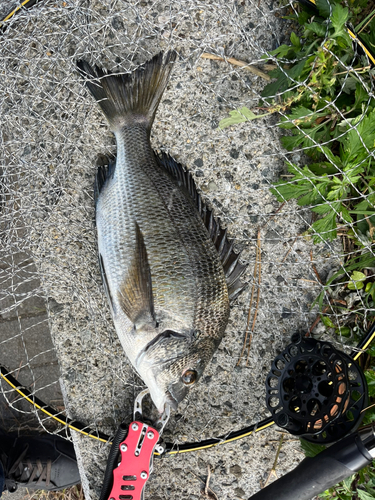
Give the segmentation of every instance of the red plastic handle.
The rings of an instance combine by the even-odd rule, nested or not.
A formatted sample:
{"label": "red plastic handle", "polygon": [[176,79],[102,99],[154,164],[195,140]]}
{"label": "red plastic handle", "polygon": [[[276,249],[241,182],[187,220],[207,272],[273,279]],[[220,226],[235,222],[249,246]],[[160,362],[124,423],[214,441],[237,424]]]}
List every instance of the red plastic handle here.
{"label": "red plastic handle", "polygon": [[121,454],[121,462],[117,468],[113,470],[113,486],[108,500],[141,500],[144,487],[152,471],[152,459],[154,450],[159,438],[159,433],[152,427],[146,424],[136,421],[130,423],[128,434],[125,440],[119,446]]}

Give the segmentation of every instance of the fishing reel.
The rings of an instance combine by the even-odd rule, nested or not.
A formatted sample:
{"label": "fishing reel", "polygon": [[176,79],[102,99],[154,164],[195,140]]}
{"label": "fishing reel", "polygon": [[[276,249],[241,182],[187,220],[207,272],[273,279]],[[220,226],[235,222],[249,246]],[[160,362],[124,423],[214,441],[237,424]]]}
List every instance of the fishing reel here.
{"label": "fishing reel", "polygon": [[328,342],[303,337],[297,333],[292,336],[291,343],[282,353],[275,358],[271,370],[266,379],[266,404],[274,419],[276,424],[294,435],[302,437],[308,441],[316,443],[327,444],[338,440],[357,429],[363,417],[362,411],[367,405],[367,386],[365,377],[361,369],[354,360],[344,353],[336,349]]}

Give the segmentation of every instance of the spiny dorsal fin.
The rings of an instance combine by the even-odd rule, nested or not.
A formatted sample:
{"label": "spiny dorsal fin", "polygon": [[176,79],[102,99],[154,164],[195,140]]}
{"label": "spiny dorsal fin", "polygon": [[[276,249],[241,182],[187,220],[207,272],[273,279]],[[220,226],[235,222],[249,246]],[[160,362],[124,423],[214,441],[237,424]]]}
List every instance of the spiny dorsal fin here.
{"label": "spiny dorsal fin", "polygon": [[185,188],[195,203],[198,211],[219,254],[225,272],[228,289],[229,299],[232,301],[242,292],[247,285],[242,283],[240,278],[247,268],[247,264],[240,264],[239,259],[240,255],[233,251],[233,243],[227,239],[227,231],[221,228],[218,220],[214,217],[213,213],[202,200],[196,188],[195,182],[190,172],[184,169],[184,167],[167,154],[163,152],[159,154],[155,153],[158,163],[169,172],[172,177],[176,179],[179,185]]}
{"label": "spiny dorsal fin", "polygon": [[136,243],[132,261],[128,273],[120,287],[118,294],[118,300],[123,311],[136,327],[144,323],[155,324],[154,310],[152,289],[151,274],[147,253],[142,233],[137,223],[135,223],[136,229]]}
{"label": "spiny dorsal fin", "polygon": [[108,179],[114,175],[116,164],[116,159],[109,161],[107,165],[99,165],[97,171],[94,184],[94,200],[96,205],[99,195],[103,187]]}

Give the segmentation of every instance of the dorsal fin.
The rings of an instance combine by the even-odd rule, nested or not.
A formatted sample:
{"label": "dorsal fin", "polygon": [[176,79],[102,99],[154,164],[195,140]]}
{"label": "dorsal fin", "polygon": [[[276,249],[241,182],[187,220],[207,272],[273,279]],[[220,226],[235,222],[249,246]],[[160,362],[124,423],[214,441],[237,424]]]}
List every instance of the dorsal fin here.
{"label": "dorsal fin", "polygon": [[241,282],[240,278],[247,268],[247,264],[242,264],[239,262],[240,254],[233,251],[233,243],[227,237],[227,231],[221,228],[218,220],[214,217],[213,213],[202,200],[196,188],[195,182],[190,172],[185,170],[183,166],[166,153],[162,152],[159,154],[155,153],[158,163],[169,172],[172,177],[176,179],[179,185],[185,187],[191,197],[195,203],[198,211],[217,250],[223,266],[227,282],[229,298],[231,302],[242,292],[247,285]]}
{"label": "dorsal fin", "polygon": [[109,178],[113,177],[115,171],[116,163],[116,159],[108,160],[108,163],[102,165],[98,165],[97,171],[94,184],[94,200],[96,205],[100,193],[102,189],[106,183]]}

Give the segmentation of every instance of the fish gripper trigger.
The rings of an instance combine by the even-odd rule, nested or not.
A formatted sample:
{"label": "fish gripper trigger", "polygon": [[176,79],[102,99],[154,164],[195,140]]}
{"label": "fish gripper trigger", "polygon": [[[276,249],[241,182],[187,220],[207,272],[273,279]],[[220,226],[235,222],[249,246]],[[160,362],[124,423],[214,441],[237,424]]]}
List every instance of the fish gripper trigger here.
{"label": "fish gripper trigger", "polygon": [[159,433],[156,429],[145,423],[138,421],[133,421],[129,426],[127,437],[120,443],[119,448],[121,455],[121,459],[119,464],[113,471],[113,486],[110,494],[108,500],[142,500],[145,485],[152,471],[153,465],[153,456],[155,448],[159,439]]}

